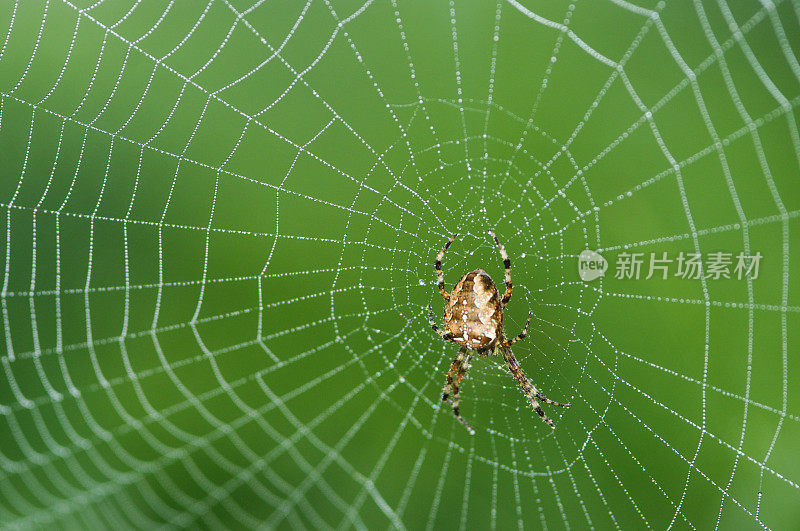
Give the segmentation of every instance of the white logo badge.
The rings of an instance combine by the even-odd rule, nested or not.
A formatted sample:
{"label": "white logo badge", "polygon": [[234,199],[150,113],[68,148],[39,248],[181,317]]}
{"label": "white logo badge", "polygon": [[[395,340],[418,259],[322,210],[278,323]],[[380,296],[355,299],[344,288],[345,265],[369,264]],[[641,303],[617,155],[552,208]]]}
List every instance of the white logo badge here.
{"label": "white logo badge", "polygon": [[587,249],[580,253],[578,260],[578,272],[582,281],[589,282],[603,276],[608,268],[608,264],[604,257],[597,252],[593,251]]}

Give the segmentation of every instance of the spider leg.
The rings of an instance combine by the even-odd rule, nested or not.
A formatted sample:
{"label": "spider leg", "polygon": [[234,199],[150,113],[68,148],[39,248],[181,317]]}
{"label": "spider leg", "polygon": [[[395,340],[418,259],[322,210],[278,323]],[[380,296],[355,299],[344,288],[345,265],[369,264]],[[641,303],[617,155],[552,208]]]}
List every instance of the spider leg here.
{"label": "spider leg", "polygon": [[446,301],[449,301],[450,295],[445,289],[443,273],[441,269],[441,262],[443,258],[445,253],[454,240],[459,234],[453,234],[442,250],[438,255],[435,262],[435,267],[437,278],[438,284],[438,288],[440,293]]}
{"label": "spider leg", "polygon": [[510,372],[519,383],[536,413],[552,428],[555,429],[553,422],[549,419],[540,406],[537,398],[543,400],[544,402],[565,407],[570,407],[570,404],[563,404],[552,401],[548,399],[541,393],[537,389],[527,378],[524,374],[519,364],[513,355],[510,348],[502,348],[503,355]]}
{"label": "spider leg", "polygon": [[453,411],[454,415],[469,432],[474,433],[474,429],[461,417],[459,409],[460,397],[459,398],[460,385],[469,367],[470,358],[469,354],[461,369],[456,376],[453,386]]}
{"label": "spider leg", "polygon": [[526,337],[528,330],[529,325],[531,321],[532,316],[532,312],[529,312],[529,314],[524,328],[522,332],[515,337],[510,340],[505,340],[503,343],[504,346],[509,347],[518,341]]}
{"label": "spider leg", "polygon": [[511,279],[511,265],[509,257],[503,245],[499,241],[494,232],[490,230],[488,232],[493,238],[498,248],[503,260],[505,271],[505,281],[506,289],[502,299],[502,304],[505,308],[511,297],[513,286]]}
{"label": "spider leg", "polygon": [[444,340],[449,341],[454,337],[449,331],[445,332],[440,329],[435,322],[435,319],[432,308],[429,305],[428,309],[429,315],[429,321],[431,326],[433,330],[439,334]]}
{"label": "spider leg", "polygon": [[448,402],[451,389],[454,383],[454,376],[457,376],[461,369],[467,348],[462,346],[458,353],[454,359],[446,376],[446,382],[442,392],[442,401]]}
{"label": "spider leg", "polygon": [[462,347],[453,362],[446,378],[446,383],[443,389],[442,400],[447,403],[451,386],[453,393],[453,413],[457,420],[470,432],[474,434],[474,429],[461,417],[459,409],[460,397],[459,398],[460,389],[460,385],[463,380],[470,365],[471,355],[465,347]]}
{"label": "spider leg", "polygon": [[570,404],[560,403],[552,400],[548,398],[547,397],[537,390],[536,395],[537,398],[548,404],[564,407],[568,407],[572,406]]}

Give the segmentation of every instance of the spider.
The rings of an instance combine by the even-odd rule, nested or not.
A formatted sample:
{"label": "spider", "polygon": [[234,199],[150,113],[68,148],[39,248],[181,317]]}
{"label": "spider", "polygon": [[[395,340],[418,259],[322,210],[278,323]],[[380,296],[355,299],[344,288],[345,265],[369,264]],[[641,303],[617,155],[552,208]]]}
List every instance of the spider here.
{"label": "spider", "polygon": [[482,356],[502,354],[508,368],[521,387],[535,411],[552,428],[556,428],[540,406],[538,400],[557,406],[570,407],[570,404],[564,404],[551,400],[542,394],[526,377],[511,350],[512,345],[526,336],[532,315],[530,311],[523,332],[510,340],[506,338],[503,329],[503,310],[511,298],[512,286],[510,271],[510,260],[503,246],[492,231],[488,231],[496,244],[504,263],[506,290],[501,299],[493,281],[483,269],[477,269],[464,275],[449,294],[445,289],[441,263],[445,253],[458,235],[453,235],[436,258],[435,265],[439,292],[446,301],[444,317],[444,330],[440,329],[435,322],[432,307],[428,307],[430,325],[444,340],[456,343],[461,347],[447,374],[441,400],[449,403],[451,388],[453,393],[453,415],[473,434],[474,430],[459,414],[459,397],[460,385],[470,366],[473,351]]}

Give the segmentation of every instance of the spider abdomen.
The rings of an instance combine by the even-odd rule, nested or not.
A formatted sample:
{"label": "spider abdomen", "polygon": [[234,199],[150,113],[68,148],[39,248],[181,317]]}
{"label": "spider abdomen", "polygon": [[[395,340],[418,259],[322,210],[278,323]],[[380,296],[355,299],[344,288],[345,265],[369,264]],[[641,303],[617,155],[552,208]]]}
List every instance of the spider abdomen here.
{"label": "spider abdomen", "polygon": [[444,322],[446,330],[451,333],[455,342],[470,349],[481,350],[493,347],[497,340],[502,337],[502,314],[503,310],[499,294],[492,280],[484,270],[478,269],[464,275],[453,289],[445,308]]}

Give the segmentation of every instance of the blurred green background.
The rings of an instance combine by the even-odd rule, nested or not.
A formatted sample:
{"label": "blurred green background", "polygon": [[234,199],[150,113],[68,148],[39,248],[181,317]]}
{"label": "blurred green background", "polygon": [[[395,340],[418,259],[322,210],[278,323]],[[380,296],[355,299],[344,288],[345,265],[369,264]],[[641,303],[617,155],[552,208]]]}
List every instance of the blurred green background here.
{"label": "blurred green background", "polygon": [[[798,528],[800,524],[800,419],[797,401],[798,270],[800,47],[800,2],[627,2],[326,0],[30,1],[0,4],[0,254],[2,258],[0,416],[0,524],[11,527],[374,528]],[[476,358],[462,389],[462,413],[477,430],[471,437],[438,401],[445,374],[457,350],[430,330],[425,307],[442,312],[432,263],[450,233],[461,233],[443,262],[447,285],[478,266],[502,280],[502,261],[485,233],[494,228],[512,257],[515,291],[506,313],[508,336],[519,332],[529,311],[534,312],[530,335],[513,349],[525,372],[544,393],[572,408],[545,408],[558,427],[553,432],[533,413],[515,381],[497,358]],[[757,279],[616,279],[613,261],[621,253],[718,253],[763,254]],[[604,278],[584,283],[577,274],[577,254],[598,248],[612,264]]]}

